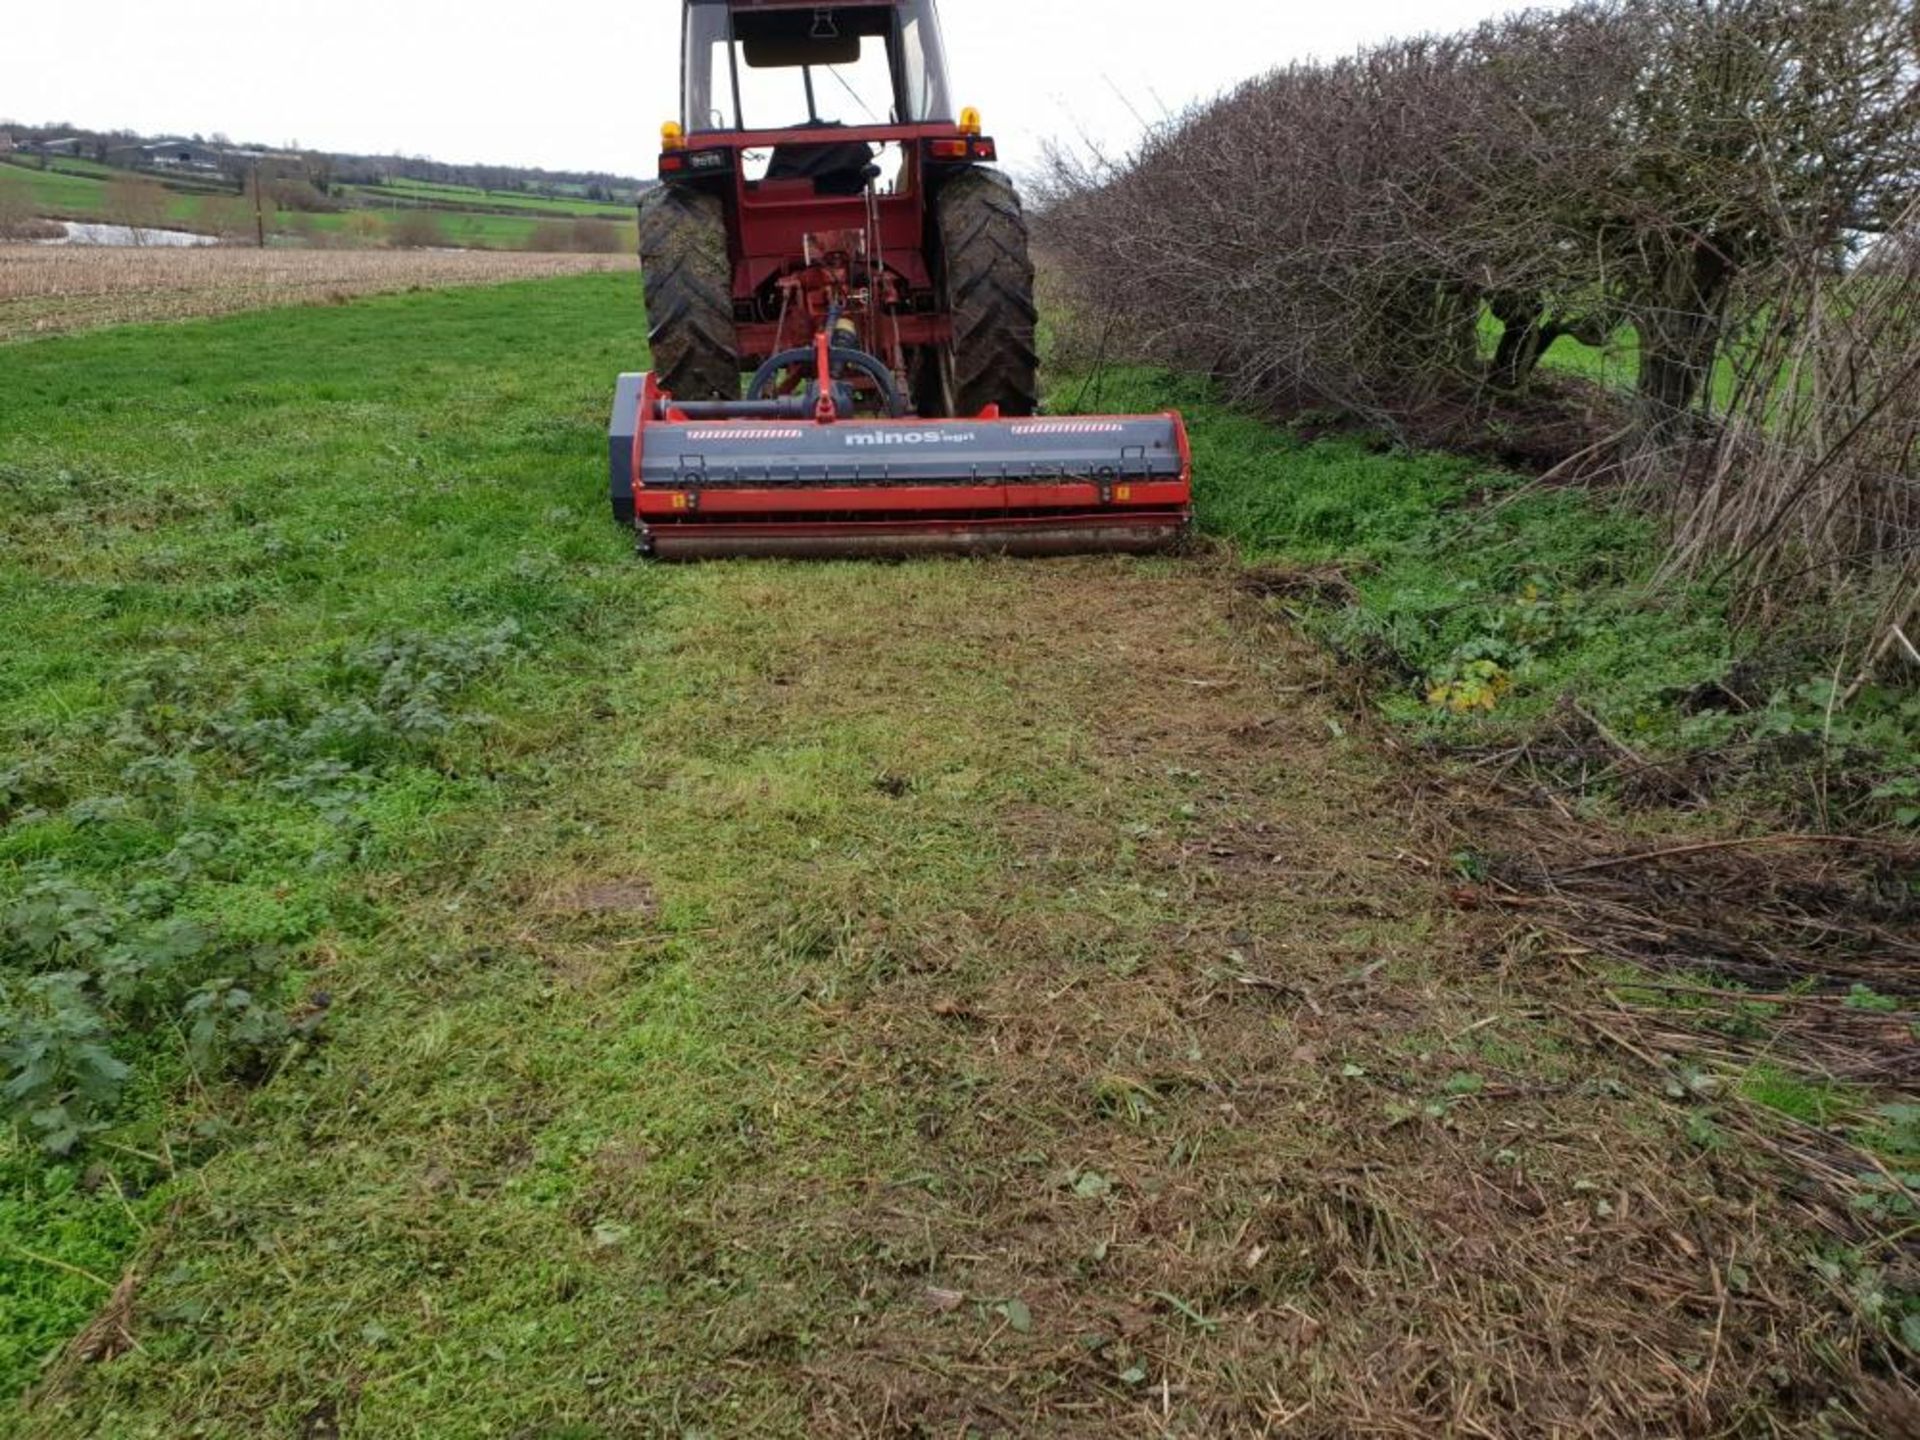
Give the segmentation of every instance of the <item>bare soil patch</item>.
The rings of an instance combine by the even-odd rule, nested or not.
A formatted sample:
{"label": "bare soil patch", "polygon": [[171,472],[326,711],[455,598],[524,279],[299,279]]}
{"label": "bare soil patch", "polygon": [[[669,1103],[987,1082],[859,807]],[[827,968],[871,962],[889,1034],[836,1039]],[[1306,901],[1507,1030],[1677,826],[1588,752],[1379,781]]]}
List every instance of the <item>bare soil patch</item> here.
{"label": "bare soil patch", "polygon": [[482,284],[633,267],[634,261],[624,256],[473,251],[422,251],[259,249],[216,247],[119,247],[0,245],[0,342],[114,325],[179,319],[278,306],[337,303],[361,294]]}

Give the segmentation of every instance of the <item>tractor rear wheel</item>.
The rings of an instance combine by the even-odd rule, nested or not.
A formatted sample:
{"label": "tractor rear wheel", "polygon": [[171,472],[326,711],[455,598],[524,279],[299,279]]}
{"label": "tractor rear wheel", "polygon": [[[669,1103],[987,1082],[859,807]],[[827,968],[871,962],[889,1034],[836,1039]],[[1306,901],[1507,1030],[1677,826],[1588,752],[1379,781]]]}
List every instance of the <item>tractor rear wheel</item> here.
{"label": "tractor rear wheel", "polygon": [[973,167],[950,176],[934,199],[940,243],[940,291],[954,328],[950,364],[929,366],[916,396],[925,411],[945,399],[954,414],[973,415],[991,403],[1010,416],[1033,415],[1039,399],[1035,339],[1034,274],[1028,251],[1028,230],[1017,191],[1004,174]]}
{"label": "tractor rear wheel", "polygon": [[738,399],[741,374],[732,302],[732,267],[728,252],[724,210],[720,197],[663,183],[640,200],[638,230],[653,367],[662,387],[681,400]]}

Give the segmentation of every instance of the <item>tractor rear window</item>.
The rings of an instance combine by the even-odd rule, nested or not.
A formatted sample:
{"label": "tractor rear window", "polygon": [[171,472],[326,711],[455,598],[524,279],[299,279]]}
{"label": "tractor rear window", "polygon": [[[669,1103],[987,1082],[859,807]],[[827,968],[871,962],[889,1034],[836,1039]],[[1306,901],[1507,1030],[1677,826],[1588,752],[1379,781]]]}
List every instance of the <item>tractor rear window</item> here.
{"label": "tractor rear window", "polygon": [[904,4],[831,6],[736,12],[725,3],[695,3],[688,8],[683,102],[689,132],[897,124],[952,116],[931,0],[911,0]]}
{"label": "tractor rear window", "polygon": [[[741,17],[743,64],[739,72],[739,100],[746,129],[808,125],[885,125],[893,122],[893,88],[885,37],[849,36],[830,47],[811,43],[774,43],[757,47]],[[833,55],[835,63],[808,63],[798,58],[807,55]],[[765,19],[810,18],[790,12],[776,12]]]}

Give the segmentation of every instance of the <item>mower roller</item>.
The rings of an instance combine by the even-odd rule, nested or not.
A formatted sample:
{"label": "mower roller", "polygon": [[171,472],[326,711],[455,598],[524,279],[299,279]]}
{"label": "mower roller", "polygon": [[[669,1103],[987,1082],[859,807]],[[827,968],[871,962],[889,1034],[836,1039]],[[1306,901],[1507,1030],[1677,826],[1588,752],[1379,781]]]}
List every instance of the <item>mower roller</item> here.
{"label": "mower roller", "polygon": [[933,0],[823,5],[806,0],[684,0],[682,119],[663,126],[659,182],[640,202],[640,244],[655,371],[619,377],[610,429],[610,488],[615,517],[636,529],[641,552],[663,559],[1001,553],[1139,552],[1166,548],[1184,535],[1190,512],[1191,457],[1179,415],[1045,417],[1038,413],[1032,270],[1022,206],[973,110],[952,108]]}

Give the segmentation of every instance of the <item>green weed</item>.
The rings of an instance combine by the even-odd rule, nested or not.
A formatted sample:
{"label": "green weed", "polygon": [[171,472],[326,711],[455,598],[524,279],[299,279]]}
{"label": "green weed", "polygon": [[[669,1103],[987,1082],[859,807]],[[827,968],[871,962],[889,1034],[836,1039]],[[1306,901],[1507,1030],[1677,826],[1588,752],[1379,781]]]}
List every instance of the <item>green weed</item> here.
{"label": "green weed", "polygon": [[0,1142],[0,1299],[13,1315],[0,1351],[0,1385],[19,1388],[48,1349],[97,1306],[166,1193],[170,1175],[219,1135],[233,1092],[324,1040],[332,1014],[324,957],[392,924],[392,907],[368,877],[431,862],[450,817],[499,805],[501,769],[534,764],[538,736],[567,723],[602,637],[645,616],[648,581],[603,513],[599,456],[608,377],[644,357],[634,277],[426,295],[0,348],[0,616],[9,634],[0,687],[0,1101],[14,1138]]}
{"label": "green weed", "polygon": [[[1739,749],[1761,761],[1743,772],[1793,805],[1841,804],[1863,819],[1920,825],[1920,697],[1912,691],[1868,688],[1837,709],[1824,655],[1776,634],[1764,653],[1729,626],[1724,596],[1710,584],[1654,583],[1662,542],[1657,519],[1622,500],[1572,487],[1543,487],[1456,455],[1404,451],[1350,432],[1308,440],[1224,408],[1199,381],[1143,370],[1118,370],[1059,389],[1063,401],[1083,409],[1184,409],[1192,430],[1197,515],[1203,531],[1229,539],[1250,562],[1344,567],[1352,602],[1295,604],[1305,623],[1335,651],[1374,670],[1383,712],[1429,740],[1471,746],[1520,737],[1569,696],[1625,743],[1653,759]],[[1769,686],[1766,703],[1740,710],[1726,696],[1728,683]],[[1805,789],[1810,772],[1827,777],[1818,796]]]}

